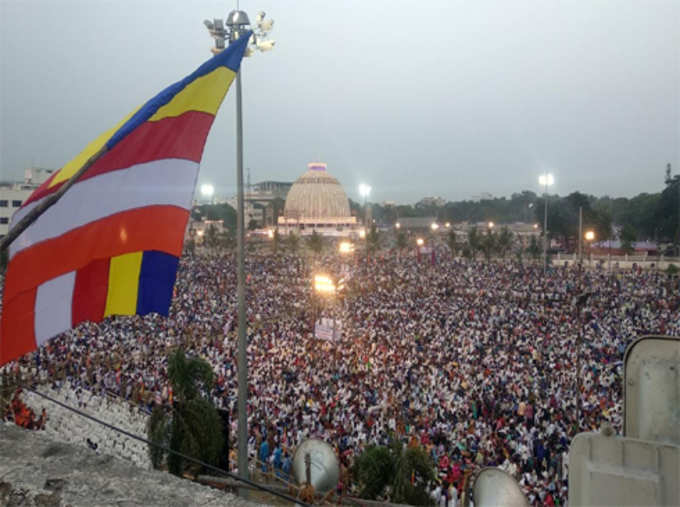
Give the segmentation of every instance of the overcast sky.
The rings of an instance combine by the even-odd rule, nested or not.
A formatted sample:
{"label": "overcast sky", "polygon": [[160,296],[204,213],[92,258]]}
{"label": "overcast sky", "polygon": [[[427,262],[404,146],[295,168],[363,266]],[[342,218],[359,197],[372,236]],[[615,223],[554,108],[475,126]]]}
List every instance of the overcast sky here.
{"label": "overcast sky", "polygon": [[[329,171],[341,181],[350,197],[357,199],[357,185],[362,181],[373,185],[373,201],[414,202],[425,196],[441,196],[450,200],[466,199],[487,192],[497,197],[525,189],[539,191],[537,176],[545,170],[555,173],[554,193],[564,194],[577,190],[599,195],[629,196],[661,190],[666,162],[680,171],[680,0],[535,1],[255,0],[240,1],[253,19],[260,8],[274,19],[275,50],[243,61],[245,161],[253,182],[268,179],[293,181],[315,160],[327,161]],[[235,1],[195,0],[0,0],[0,179],[21,179],[25,166],[60,167],[97,135],[170,83],[184,77],[208,57],[212,42],[202,20],[227,15]],[[217,117],[206,146],[199,180],[214,183],[221,195],[235,193],[234,94],[231,90]]]}

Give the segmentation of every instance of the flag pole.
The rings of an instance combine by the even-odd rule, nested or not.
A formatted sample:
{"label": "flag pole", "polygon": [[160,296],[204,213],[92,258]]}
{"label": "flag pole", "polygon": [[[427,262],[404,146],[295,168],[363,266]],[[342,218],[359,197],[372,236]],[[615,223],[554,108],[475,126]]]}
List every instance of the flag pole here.
{"label": "flag pole", "polygon": [[14,240],[46,211],[60,199],[100,157],[108,151],[107,144],[104,144],[96,153],[92,155],[70,179],[55,192],[46,197],[43,201],[12,227],[8,234],[0,240],[0,252],[5,251]]}

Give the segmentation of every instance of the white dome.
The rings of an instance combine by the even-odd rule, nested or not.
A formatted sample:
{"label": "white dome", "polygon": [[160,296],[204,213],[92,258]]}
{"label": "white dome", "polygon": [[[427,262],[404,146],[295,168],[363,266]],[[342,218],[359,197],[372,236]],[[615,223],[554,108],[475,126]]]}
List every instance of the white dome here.
{"label": "white dome", "polygon": [[285,202],[284,213],[285,218],[302,219],[319,219],[347,217],[351,216],[349,204],[346,194],[337,179],[329,174],[326,170],[326,164],[320,163],[310,163],[308,167],[308,171],[298,178],[289,191]]}

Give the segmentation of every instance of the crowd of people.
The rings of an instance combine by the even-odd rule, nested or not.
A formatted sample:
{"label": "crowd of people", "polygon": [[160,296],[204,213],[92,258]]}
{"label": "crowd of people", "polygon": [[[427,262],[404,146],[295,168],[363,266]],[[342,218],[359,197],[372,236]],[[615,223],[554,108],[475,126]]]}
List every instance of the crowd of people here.
{"label": "crowd of people", "polygon": [[[569,440],[579,431],[595,430],[605,423],[622,433],[622,357],[629,342],[648,333],[680,335],[679,293],[676,280],[656,271],[583,271],[575,267],[552,267],[544,274],[542,266],[507,260],[487,262],[454,259],[443,244],[434,255],[420,258],[411,252],[382,251],[368,257],[358,252],[348,258],[335,253],[317,257],[285,253],[247,255],[247,292],[250,455],[283,463],[300,442],[314,436],[333,444],[340,459],[344,492],[355,491],[349,471],[355,457],[369,444],[386,444],[391,437],[425,448],[435,463],[439,483],[431,488],[441,493],[461,488],[466,473],[485,466],[499,466],[517,478],[532,505],[563,505],[567,497]],[[172,401],[173,392],[167,378],[167,352],[178,346],[209,361],[217,375],[213,396],[217,406],[231,411],[232,437],[236,436],[237,349],[236,270],[232,255],[207,253],[182,257],[169,318],[156,315],[111,318],[100,324],[84,324],[47,343],[41,350],[21,360],[35,372],[35,382],[69,381],[74,389],[106,390],[147,407]],[[314,294],[312,276],[321,271],[344,282],[344,289],[331,297]],[[339,319],[342,331],[335,339],[323,340],[314,337],[314,321],[321,316]]]}

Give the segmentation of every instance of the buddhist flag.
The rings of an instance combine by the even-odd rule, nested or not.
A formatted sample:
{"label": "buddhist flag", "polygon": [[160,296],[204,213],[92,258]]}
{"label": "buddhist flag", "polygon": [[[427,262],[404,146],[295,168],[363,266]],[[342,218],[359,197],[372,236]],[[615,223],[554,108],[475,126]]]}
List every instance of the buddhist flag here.
{"label": "buddhist flag", "polygon": [[63,185],[96,153],[106,150],[61,198],[18,236],[11,246],[5,281],[0,329],[0,366],[34,350],[51,338],[85,321],[97,322],[108,316],[156,313],[167,315],[205,141],[217,111],[239,68],[250,34],[246,34],[180,81],[168,87],[87,146],[83,152],[57,172],[34,192],[13,217],[12,226]]}

